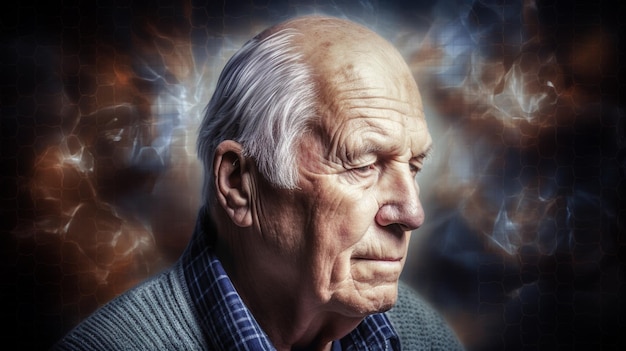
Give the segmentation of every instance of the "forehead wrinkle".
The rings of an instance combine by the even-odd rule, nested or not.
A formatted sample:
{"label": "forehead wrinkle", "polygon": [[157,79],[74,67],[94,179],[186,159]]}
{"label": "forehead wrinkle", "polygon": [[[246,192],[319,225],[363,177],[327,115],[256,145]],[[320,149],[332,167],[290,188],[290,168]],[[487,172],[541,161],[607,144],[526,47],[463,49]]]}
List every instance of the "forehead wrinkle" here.
{"label": "forehead wrinkle", "polygon": [[[417,110],[415,114],[389,106],[380,107],[362,106],[364,107],[356,106],[346,109],[352,113],[347,119],[358,120],[364,119],[372,128],[377,128],[380,134],[387,135],[392,134],[396,131],[412,131],[419,134],[421,130],[427,130],[425,119],[421,110]],[[388,125],[389,123],[398,124],[400,127],[393,127]],[[409,136],[408,132],[403,134],[405,138]],[[387,130],[391,132],[382,132]]]}
{"label": "forehead wrinkle", "polygon": [[[378,92],[388,93],[392,91],[397,95],[410,95],[412,92],[410,87],[399,83],[405,82],[398,78],[375,76],[379,80],[376,85],[370,85],[373,77],[361,76],[362,75],[357,76],[345,77],[345,75],[335,78],[335,82],[338,86],[336,89],[339,94],[343,93],[358,92],[362,91],[375,93]],[[361,93],[357,96],[363,96]]]}
{"label": "forehead wrinkle", "polygon": [[404,127],[408,128],[416,123],[410,123],[414,122],[418,123],[425,120],[422,113],[418,109],[418,113],[414,113],[390,107],[355,106],[351,106],[345,110],[353,112],[353,118],[361,117],[362,118],[369,118],[373,120],[377,120],[390,121],[401,124]]}
{"label": "forehead wrinkle", "polygon": [[[346,133],[344,139],[337,139],[339,146],[337,149],[340,155],[345,155],[348,161],[370,153],[395,154],[402,154],[406,151],[410,152],[412,158],[419,158],[426,153],[426,148],[420,147],[420,130],[403,124],[401,128],[395,128],[386,124],[389,120],[389,118],[383,117],[374,118],[370,117],[352,118],[351,121],[357,123],[353,130],[362,130],[361,133],[352,132]],[[430,137],[426,135],[425,145],[430,145]],[[382,121],[384,124],[379,125],[376,121]],[[348,128],[353,127],[348,124]]]}
{"label": "forehead wrinkle", "polygon": [[[345,119],[339,124],[335,124],[336,128],[331,131],[327,131],[327,135],[329,139],[331,147],[328,150],[329,156],[335,151],[337,157],[344,156],[350,160],[363,154],[363,152],[358,152],[358,156],[352,144],[359,139],[363,139],[369,134],[375,133],[378,134],[386,134],[384,129],[368,120],[369,118],[363,117],[361,118],[355,118]],[[374,149],[370,149],[370,152],[374,152]],[[354,137],[358,135],[355,139]]]}
{"label": "forehead wrinkle", "polygon": [[381,96],[369,96],[367,97],[353,97],[345,98],[344,101],[349,102],[350,108],[384,109],[391,110],[397,112],[401,114],[406,115],[410,114],[411,108],[411,103],[398,99],[388,98]]}
{"label": "forehead wrinkle", "polygon": [[396,98],[395,96],[404,94],[391,94],[386,88],[374,88],[368,87],[356,88],[338,89],[334,93],[335,98],[334,105],[340,105],[344,109],[353,109],[357,108],[368,109],[384,109],[396,112],[400,114],[408,116],[423,117],[423,112],[421,108],[421,100],[419,96],[403,98]]}

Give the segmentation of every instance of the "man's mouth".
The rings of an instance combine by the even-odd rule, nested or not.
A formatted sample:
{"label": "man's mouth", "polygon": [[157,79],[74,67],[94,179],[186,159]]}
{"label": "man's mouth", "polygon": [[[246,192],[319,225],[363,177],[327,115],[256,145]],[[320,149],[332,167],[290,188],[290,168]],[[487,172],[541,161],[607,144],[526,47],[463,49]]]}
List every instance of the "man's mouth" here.
{"label": "man's mouth", "polygon": [[383,264],[387,264],[391,265],[395,264],[403,262],[402,261],[402,257],[398,256],[385,256],[381,257],[377,256],[356,256],[352,257],[352,262],[370,263]]}
{"label": "man's mouth", "polygon": [[383,262],[389,262],[391,263],[396,262],[400,262],[402,261],[402,257],[390,256],[381,257],[373,256],[356,256],[351,258],[353,259],[352,260],[358,261],[362,261]]}

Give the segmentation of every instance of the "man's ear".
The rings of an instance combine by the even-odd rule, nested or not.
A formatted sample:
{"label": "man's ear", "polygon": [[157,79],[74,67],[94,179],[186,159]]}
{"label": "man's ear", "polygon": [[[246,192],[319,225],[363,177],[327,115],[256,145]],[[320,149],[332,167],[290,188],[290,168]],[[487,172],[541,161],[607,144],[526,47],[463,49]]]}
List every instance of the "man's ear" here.
{"label": "man's ear", "polygon": [[220,205],[236,226],[247,227],[252,225],[251,205],[250,177],[249,165],[245,157],[242,156],[242,145],[232,140],[226,140],[219,144],[215,153],[213,168],[217,200]]}

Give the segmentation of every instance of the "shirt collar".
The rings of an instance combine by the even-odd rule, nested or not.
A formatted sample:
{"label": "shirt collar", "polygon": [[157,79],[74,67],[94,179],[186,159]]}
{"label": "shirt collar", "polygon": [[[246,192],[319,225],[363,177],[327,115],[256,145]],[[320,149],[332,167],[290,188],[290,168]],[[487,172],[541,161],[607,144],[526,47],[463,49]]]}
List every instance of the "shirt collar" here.
{"label": "shirt collar", "polygon": [[[221,263],[212,251],[215,234],[215,229],[211,223],[203,223],[199,221],[190,243],[182,258],[184,276],[190,296],[208,343],[218,350],[270,350],[274,349],[268,337],[258,324],[235,290]],[[399,350],[399,339],[385,314],[375,314],[367,317],[349,334],[340,340],[342,350],[346,351],[369,350]]]}

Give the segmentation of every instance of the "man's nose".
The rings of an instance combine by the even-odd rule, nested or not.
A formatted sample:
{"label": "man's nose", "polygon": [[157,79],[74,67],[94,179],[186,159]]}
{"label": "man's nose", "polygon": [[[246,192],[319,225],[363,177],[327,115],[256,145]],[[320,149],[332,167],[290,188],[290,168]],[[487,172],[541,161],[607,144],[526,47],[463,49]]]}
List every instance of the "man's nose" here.
{"label": "man's nose", "polygon": [[387,178],[381,183],[380,194],[380,207],[376,215],[376,221],[380,226],[399,225],[405,231],[409,231],[417,229],[423,224],[425,216],[422,205],[419,199],[419,187],[412,173],[408,170],[396,170],[389,173]]}

